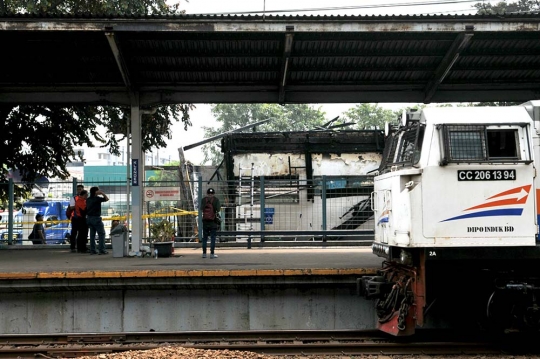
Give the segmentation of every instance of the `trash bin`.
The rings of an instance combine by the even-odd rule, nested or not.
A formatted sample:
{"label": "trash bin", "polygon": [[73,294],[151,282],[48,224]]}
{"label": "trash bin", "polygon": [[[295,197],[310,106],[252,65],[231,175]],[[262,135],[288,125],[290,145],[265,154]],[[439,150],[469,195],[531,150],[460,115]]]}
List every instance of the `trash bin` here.
{"label": "trash bin", "polygon": [[123,232],[125,233],[116,234],[112,235],[111,239],[112,243],[113,257],[124,257],[128,256],[128,249],[127,232]]}

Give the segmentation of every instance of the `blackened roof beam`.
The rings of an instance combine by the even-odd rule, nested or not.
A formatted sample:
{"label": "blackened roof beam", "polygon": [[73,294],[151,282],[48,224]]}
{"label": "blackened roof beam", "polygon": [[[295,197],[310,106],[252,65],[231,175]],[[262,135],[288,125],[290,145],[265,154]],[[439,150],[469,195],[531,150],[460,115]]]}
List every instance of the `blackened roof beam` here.
{"label": "blackened roof beam", "polygon": [[251,124],[232,130],[226,132],[212,137],[208,138],[196,143],[183,147],[183,150],[186,151],[192,148],[194,148],[204,144],[210,142],[220,139],[232,133],[238,132],[247,129],[252,128],[265,123],[269,121],[274,119],[275,118],[270,118]]}
{"label": "blackened roof beam", "polygon": [[381,152],[384,139],[382,131],[376,130],[356,130],[358,131],[296,132],[286,132],[280,133],[276,132],[264,133],[235,133],[228,136],[228,140],[224,142],[223,152],[232,154],[233,155],[243,153],[304,153],[309,146],[309,152],[318,153],[351,153],[374,152]]}

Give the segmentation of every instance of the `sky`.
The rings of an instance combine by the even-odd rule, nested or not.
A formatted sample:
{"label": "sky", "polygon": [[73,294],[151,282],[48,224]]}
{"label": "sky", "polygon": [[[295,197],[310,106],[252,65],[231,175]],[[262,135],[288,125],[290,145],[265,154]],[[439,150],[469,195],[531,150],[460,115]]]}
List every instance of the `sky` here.
{"label": "sky", "polygon": [[[473,5],[483,0],[464,0],[232,0],[228,1],[220,0],[180,0],[181,8],[185,10],[187,14],[224,14],[243,13],[248,16],[249,12],[266,10],[266,14],[281,15],[304,15],[308,16],[327,15],[400,15],[423,14],[473,14],[477,12]],[[193,125],[185,131],[182,123],[173,123],[173,139],[167,141],[167,148],[158,150],[160,157],[167,157],[173,160],[178,160],[178,148],[199,142],[204,139],[204,132],[202,126],[217,128],[218,125],[212,115],[209,104],[197,104],[195,110],[191,111],[191,121]],[[316,107],[321,107],[329,120],[339,115],[356,104],[312,104]],[[204,157],[200,146],[184,152],[186,159],[197,165],[202,163]],[[382,104],[380,106],[394,110],[405,107],[411,104]],[[484,2],[494,4],[501,0],[484,0]],[[291,12],[270,12],[273,10],[286,10]],[[178,0],[170,0],[169,3],[178,3]],[[299,11],[301,10],[317,10],[315,11]]]}

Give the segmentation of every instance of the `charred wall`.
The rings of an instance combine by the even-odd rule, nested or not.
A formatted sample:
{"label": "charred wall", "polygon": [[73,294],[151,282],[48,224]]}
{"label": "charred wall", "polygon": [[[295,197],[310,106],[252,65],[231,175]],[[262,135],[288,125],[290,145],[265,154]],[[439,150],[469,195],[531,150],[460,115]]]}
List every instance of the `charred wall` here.
{"label": "charred wall", "polygon": [[253,175],[258,176],[275,176],[300,175],[309,180],[314,176],[323,175],[362,175],[372,170],[377,169],[384,146],[384,137],[381,131],[367,131],[333,131],[299,132],[246,133],[230,134],[222,139],[222,147],[224,154],[227,179],[231,180],[238,178],[240,168],[249,168],[254,164]]}

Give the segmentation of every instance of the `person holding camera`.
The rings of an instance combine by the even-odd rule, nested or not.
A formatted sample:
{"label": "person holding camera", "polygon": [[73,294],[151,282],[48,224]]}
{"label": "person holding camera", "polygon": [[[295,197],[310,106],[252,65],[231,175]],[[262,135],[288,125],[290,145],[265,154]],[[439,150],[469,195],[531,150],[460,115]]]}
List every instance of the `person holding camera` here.
{"label": "person holding camera", "polygon": [[[105,230],[101,215],[101,204],[109,200],[108,196],[96,186],[90,188],[90,195],[86,200],[86,219],[90,233],[90,254],[109,254],[105,249]],[[96,232],[97,232],[99,241],[97,251],[96,248],[96,244],[95,240]]]}

